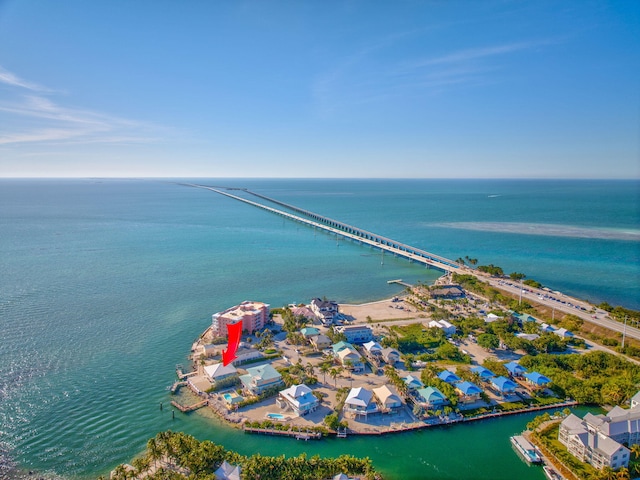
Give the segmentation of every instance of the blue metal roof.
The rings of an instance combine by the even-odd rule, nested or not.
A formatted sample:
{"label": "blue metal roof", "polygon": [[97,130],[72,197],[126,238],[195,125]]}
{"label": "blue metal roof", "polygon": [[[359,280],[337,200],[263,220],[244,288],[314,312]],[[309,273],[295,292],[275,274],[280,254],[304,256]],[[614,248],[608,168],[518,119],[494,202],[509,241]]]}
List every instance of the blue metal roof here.
{"label": "blue metal roof", "polygon": [[492,384],[496,386],[500,392],[514,392],[517,387],[516,383],[506,377],[500,376],[492,380]]}
{"label": "blue metal roof", "polygon": [[506,367],[510,374],[521,374],[526,372],[526,369],[514,361],[505,364],[505,369]]}
{"label": "blue metal roof", "polygon": [[537,385],[545,385],[552,382],[551,381],[548,377],[547,377],[537,372],[530,372],[532,373],[527,373],[523,376],[533,383]]}
{"label": "blue metal roof", "polygon": [[484,391],[480,387],[468,381],[464,381],[456,384],[456,388],[461,391],[465,395],[476,395],[481,393]]}
{"label": "blue metal roof", "polygon": [[457,375],[452,372],[448,370],[443,370],[438,374],[438,378],[448,383],[453,383],[457,382],[461,380]]}
{"label": "blue metal roof", "polygon": [[480,366],[475,366],[470,369],[471,372],[474,373],[478,374],[482,379],[487,379],[495,376],[495,374],[489,370],[484,367]]}

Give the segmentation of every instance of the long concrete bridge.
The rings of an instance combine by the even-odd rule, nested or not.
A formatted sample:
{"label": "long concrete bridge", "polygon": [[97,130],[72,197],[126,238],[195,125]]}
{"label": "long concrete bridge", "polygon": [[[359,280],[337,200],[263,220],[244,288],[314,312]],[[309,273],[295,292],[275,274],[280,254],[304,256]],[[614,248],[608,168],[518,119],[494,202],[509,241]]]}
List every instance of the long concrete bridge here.
{"label": "long concrete bridge", "polygon": [[[458,264],[453,261],[431,253],[349,225],[253,192],[243,188],[216,187],[187,183],[181,183],[181,185],[206,189],[276,214],[294,221],[376,248],[427,266],[442,270],[446,272],[463,272],[467,274],[472,274],[496,288],[505,290],[514,295],[518,295],[523,291],[521,286],[510,288],[505,286],[501,280]],[[572,303],[548,300],[540,300],[540,296],[549,295],[546,290],[528,287],[533,298],[526,299],[533,303],[539,303],[562,312],[578,316],[585,321],[600,325],[605,328],[622,333],[623,337],[630,337],[640,340],[640,329],[615,321],[605,312],[597,309],[595,316],[591,311],[591,305],[580,300],[572,299]],[[240,191],[250,194],[306,216],[306,218],[255,202],[226,192],[221,189]],[[574,305],[582,305],[585,309],[576,309]],[[638,360],[630,359],[638,364]],[[570,298],[562,296],[565,300]]]}
{"label": "long concrete bridge", "polygon": [[224,191],[219,188],[196,184],[183,184],[193,187],[206,189],[262,209],[300,223],[367,245],[406,259],[448,272],[459,271],[464,268],[453,261],[446,258],[367,231],[297,207],[250,191],[246,189],[236,189],[250,194],[304,215],[304,217],[252,201]]}

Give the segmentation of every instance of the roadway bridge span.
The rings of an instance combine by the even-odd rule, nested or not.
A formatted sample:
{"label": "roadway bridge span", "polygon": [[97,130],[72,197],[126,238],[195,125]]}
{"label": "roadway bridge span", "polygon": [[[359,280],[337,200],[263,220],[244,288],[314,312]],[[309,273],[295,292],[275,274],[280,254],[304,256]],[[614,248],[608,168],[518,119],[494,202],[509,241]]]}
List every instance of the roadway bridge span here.
{"label": "roadway bridge span", "polygon": [[237,189],[299,213],[309,218],[306,218],[255,202],[221,190],[221,189],[203,185],[193,184],[184,184],[192,187],[203,188],[276,214],[297,222],[305,224],[379,249],[424,265],[442,270],[446,272],[461,271],[461,266],[453,261],[437,255],[358,228],[279,201],[244,189]]}

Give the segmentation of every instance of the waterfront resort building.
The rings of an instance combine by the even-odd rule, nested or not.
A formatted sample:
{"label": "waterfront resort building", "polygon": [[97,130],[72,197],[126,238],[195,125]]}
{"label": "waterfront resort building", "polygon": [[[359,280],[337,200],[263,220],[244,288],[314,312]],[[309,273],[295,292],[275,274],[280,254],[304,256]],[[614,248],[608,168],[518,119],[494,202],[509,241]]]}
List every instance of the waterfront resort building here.
{"label": "waterfront resort building", "polygon": [[445,395],[438,389],[434,387],[427,387],[416,390],[418,400],[425,408],[430,409],[438,408],[445,405],[449,403]]}
{"label": "waterfront resort building", "polygon": [[242,322],[242,330],[250,333],[263,329],[269,319],[269,305],[261,302],[245,301],[238,305],[212,315],[212,332],[215,337],[227,337],[227,325]]}
{"label": "waterfront resort building", "polygon": [[349,393],[345,401],[344,406],[345,412],[350,412],[356,415],[362,415],[366,416],[372,413],[376,413],[378,409],[372,392],[362,387],[352,388]]}
{"label": "waterfront resort building", "polygon": [[221,363],[216,363],[211,365],[206,365],[204,368],[205,375],[210,382],[214,384],[219,381],[238,375],[236,368],[231,364],[225,366]]}
{"label": "waterfront resort building", "polygon": [[319,298],[314,298],[310,304],[310,308],[316,316],[325,326],[329,326],[333,324],[334,320],[338,313],[339,307],[337,302],[333,301],[323,300]]}
{"label": "waterfront resort building", "polygon": [[370,327],[362,325],[351,325],[349,326],[345,326],[337,327],[336,331],[345,335],[347,342],[359,344],[363,344],[369,342],[373,340],[373,332]]}
{"label": "waterfront resort building", "polygon": [[280,392],[278,399],[281,407],[289,406],[294,412],[300,416],[303,416],[318,409],[319,401],[312,392],[310,388],[303,384],[299,385],[294,385]]}
{"label": "waterfront resort building", "polygon": [[599,469],[606,466],[616,469],[628,466],[630,458],[630,450],[621,443],[625,443],[630,446],[640,442],[640,407],[636,406],[628,410],[616,406],[606,415],[594,415],[588,412],[583,419],[571,414],[564,419],[560,425],[558,439],[567,449],[573,455],[581,461],[588,463]]}
{"label": "waterfront resort building", "polygon": [[239,377],[245,389],[253,395],[259,395],[267,389],[275,387],[283,386],[284,382],[280,373],[273,368],[269,363],[261,366],[247,368],[247,374],[243,375]]}
{"label": "waterfront resort building", "polygon": [[372,390],[384,410],[391,410],[400,408],[403,404],[400,396],[393,386],[383,385]]}

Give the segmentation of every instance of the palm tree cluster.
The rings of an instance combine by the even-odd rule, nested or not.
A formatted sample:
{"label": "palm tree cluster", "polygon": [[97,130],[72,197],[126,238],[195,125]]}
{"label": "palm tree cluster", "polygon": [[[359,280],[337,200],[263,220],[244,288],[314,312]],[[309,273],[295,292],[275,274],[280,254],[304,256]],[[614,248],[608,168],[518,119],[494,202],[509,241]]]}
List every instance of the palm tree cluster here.
{"label": "palm tree cluster", "polygon": [[133,461],[133,469],[121,465],[115,469],[111,478],[115,480],[123,480],[143,478],[151,480],[212,480],[216,478],[214,471],[225,461],[234,465],[240,465],[243,479],[260,479],[273,478],[295,480],[310,480],[330,478],[340,473],[374,480],[381,478],[375,471],[369,458],[359,458],[349,455],[342,455],[336,458],[321,458],[317,456],[308,457],[304,453],[296,457],[285,458],[285,456],[271,457],[258,454],[244,456],[209,441],[199,441],[186,433],[166,431],[159,433],[147,442],[147,453]]}

